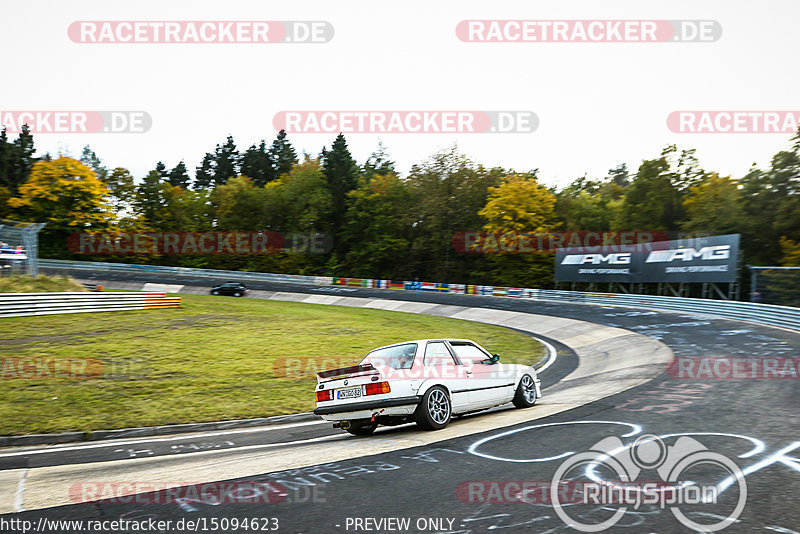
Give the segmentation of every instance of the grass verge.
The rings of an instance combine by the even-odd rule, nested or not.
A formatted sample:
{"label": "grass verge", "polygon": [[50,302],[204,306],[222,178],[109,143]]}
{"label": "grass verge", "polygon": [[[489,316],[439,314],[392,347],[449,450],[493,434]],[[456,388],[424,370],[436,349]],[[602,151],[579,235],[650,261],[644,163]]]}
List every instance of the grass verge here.
{"label": "grass verge", "polygon": [[445,318],[388,311],[226,297],[183,295],[181,308],[1,319],[0,335],[0,435],[94,430],[259,417],[313,410],[314,371],[356,363],[372,348],[411,339],[437,337],[469,338],[476,341],[508,363],[534,363],[544,356],[544,348],[529,336],[500,327]]}
{"label": "grass verge", "polygon": [[87,290],[83,286],[74,280],[66,276],[56,277],[52,277],[40,275],[36,278],[25,276],[13,276],[0,278],[0,293],[19,293],[52,292],[82,292]]}

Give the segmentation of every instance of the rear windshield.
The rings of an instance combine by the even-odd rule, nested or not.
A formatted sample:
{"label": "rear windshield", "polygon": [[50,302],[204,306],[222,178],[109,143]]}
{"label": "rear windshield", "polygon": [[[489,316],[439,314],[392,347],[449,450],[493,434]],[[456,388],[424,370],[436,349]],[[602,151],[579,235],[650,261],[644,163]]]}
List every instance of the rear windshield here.
{"label": "rear windshield", "polygon": [[413,364],[417,349],[417,343],[410,343],[408,344],[398,345],[375,350],[371,352],[362,360],[361,365],[369,363],[378,368],[383,366],[387,366],[393,369],[410,369]]}

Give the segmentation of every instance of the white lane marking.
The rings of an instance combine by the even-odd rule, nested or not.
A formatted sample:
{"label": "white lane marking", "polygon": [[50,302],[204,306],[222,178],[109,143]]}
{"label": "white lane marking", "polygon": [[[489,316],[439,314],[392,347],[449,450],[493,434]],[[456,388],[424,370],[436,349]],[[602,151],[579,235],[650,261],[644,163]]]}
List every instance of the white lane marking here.
{"label": "white lane marking", "polygon": [[554,346],[545,340],[536,336],[531,336],[545,346],[548,352],[548,359],[546,363],[542,366],[536,369],[537,374],[542,372],[554,363],[557,358],[557,351]]}
{"label": "white lane marking", "polygon": [[151,283],[145,283],[142,287],[142,291],[164,292],[167,293],[180,293],[184,285],[171,284]]}
{"label": "white lane marking", "polygon": [[23,504],[23,495],[25,487],[25,480],[28,473],[29,469],[26,468],[23,472],[19,482],[16,497],[15,508],[15,512],[21,512],[25,511]]}
{"label": "white lane marking", "polygon": [[616,421],[568,421],[566,422],[560,422],[540,424],[514,429],[501,433],[488,436],[475,442],[468,448],[467,452],[487,459],[501,461],[516,463],[521,463],[544,462],[560,459],[575,454],[571,450],[555,456],[545,458],[527,459],[514,459],[495,456],[489,454],[477,452],[477,449],[482,445],[490,441],[521,432],[538,428],[577,424],[613,424],[631,427],[632,431],[621,437],[627,437],[638,434],[642,431],[642,426],[634,424]]}
{"label": "white lane marking", "polygon": [[269,427],[258,427],[243,429],[222,431],[218,432],[197,434],[186,434],[170,438],[160,438],[152,436],[135,440],[102,442],[101,443],[72,446],[55,447],[44,449],[36,449],[0,454],[0,458],[27,455],[51,453],[58,453],[67,451],[93,449],[107,447],[120,447],[118,446],[146,443],[159,443],[192,439],[221,436],[227,436],[233,434],[238,434],[271,431],[304,426],[324,424],[331,424],[327,421],[322,420],[283,425],[276,425]]}
{"label": "white lane marking", "polygon": [[[335,445],[342,445],[349,448],[362,447],[358,438],[338,433],[329,435],[293,441],[264,444],[256,444],[234,448],[202,451],[193,452],[177,456],[171,456],[168,458],[183,459],[189,457],[194,458],[208,455],[230,453],[238,454],[243,451],[252,451],[262,449],[269,449],[277,447],[305,445],[323,442],[329,442],[333,441]],[[385,437],[378,440],[371,440],[365,443],[373,443],[384,444],[389,441],[394,441],[398,438]],[[410,444],[404,448],[411,448],[425,444],[412,439]],[[55,467],[62,468],[74,467],[78,464],[66,464]],[[373,437],[379,436],[384,432],[376,432]],[[376,450],[375,454],[389,451]],[[150,457],[141,459],[147,461]],[[227,461],[220,458],[220,462]],[[123,460],[112,460],[118,462]],[[324,423],[331,423],[327,421]]]}

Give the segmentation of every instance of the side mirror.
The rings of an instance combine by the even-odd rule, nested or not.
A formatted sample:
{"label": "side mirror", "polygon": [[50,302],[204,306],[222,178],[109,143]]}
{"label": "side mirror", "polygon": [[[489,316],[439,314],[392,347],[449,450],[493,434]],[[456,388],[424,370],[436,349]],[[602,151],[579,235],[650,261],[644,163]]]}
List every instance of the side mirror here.
{"label": "side mirror", "polygon": [[488,360],[490,364],[494,364],[498,362],[500,359],[500,355],[498,354],[493,354],[489,360]]}

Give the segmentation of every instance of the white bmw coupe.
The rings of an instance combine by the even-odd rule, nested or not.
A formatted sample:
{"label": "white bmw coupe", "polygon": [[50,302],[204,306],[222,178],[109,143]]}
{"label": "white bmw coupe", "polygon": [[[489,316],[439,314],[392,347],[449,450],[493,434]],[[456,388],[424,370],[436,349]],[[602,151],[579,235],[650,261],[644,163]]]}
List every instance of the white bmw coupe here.
{"label": "white bmw coupe", "polygon": [[511,402],[518,408],[532,407],[541,395],[540,381],[533,366],[499,363],[499,355],[489,353],[474,341],[461,339],[429,339],[404,342],[372,350],[358,365],[318,373],[316,391],[316,414],[354,435],[368,435],[374,432],[378,425],[393,425],[415,422],[424,429],[433,430],[444,428],[454,416],[483,410]]}

